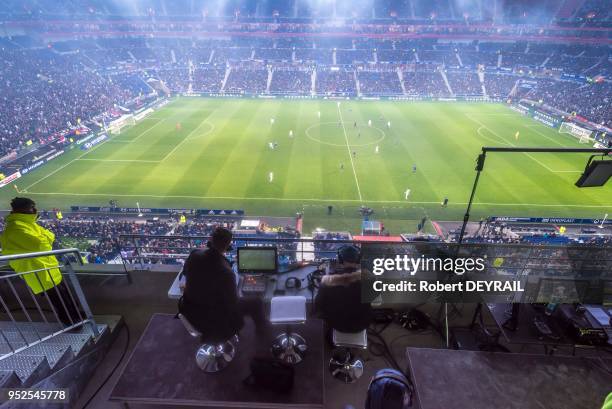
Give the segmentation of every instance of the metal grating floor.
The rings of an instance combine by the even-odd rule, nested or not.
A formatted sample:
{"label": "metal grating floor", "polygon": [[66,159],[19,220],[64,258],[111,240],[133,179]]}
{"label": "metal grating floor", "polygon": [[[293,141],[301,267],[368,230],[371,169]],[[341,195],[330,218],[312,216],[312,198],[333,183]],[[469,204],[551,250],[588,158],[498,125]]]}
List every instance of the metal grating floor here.
{"label": "metal grating floor", "polygon": [[43,356],[32,356],[20,354],[16,354],[0,361],[0,370],[13,370],[20,379],[24,382],[29,378],[32,373],[46,358]]}
{"label": "metal grating floor", "polygon": [[[63,327],[58,324],[19,322],[21,323],[0,322],[0,330],[2,334],[0,338],[0,372],[0,381],[4,371],[13,371],[24,383],[45,360],[52,369],[70,348],[75,356],[94,340],[93,332],[90,326],[85,325],[77,331],[58,334],[47,340],[12,355],[12,349],[23,347],[27,345],[24,339],[29,343],[39,341],[41,337],[47,336]],[[105,324],[97,324],[98,330],[102,335],[109,327]],[[21,333],[17,331],[15,327],[21,329]],[[34,327],[38,333],[33,331]]]}

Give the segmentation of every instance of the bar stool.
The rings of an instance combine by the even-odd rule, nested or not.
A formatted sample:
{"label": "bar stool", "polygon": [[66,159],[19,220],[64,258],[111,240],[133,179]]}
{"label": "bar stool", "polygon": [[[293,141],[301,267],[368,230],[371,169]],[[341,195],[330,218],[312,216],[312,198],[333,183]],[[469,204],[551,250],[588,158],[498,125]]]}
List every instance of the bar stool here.
{"label": "bar stool", "polygon": [[291,324],[304,324],[306,320],[306,298],[302,296],[283,296],[281,297],[273,297],[271,300],[271,307],[270,320],[271,324],[286,325],[285,332],[277,336],[272,344],[271,351],[273,356],[289,364],[296,364],[301,362],[307,349],[306,341],[302,336],[292,331]]}
{"label": "bar stool", "polygon": [[197,349],[195,359],[199,368],[206,372],[211,373],[218,372],[228,366],[233,359],[236,353],[236,347],[239,342],[239,337],[235,335],[228,339],[223,341],[219,341],[211,337],[206,336],[192,326],[185,316],[179,313],[178,316],[188,333],[192,336],[200,339],[202,343]]}
{"label": "bar stool", "polygon": [[363,373],[364,364],[363,360],[352,353],[351,349],[359,349],[363,350],[367,349],[367,330],[355,333],[347,333],[338,331],[334,329],[332,335],[332,343],[337,347],[334,351],[329,363],[329,369],[333,377],[346,383],[353,383],[359,379]]}

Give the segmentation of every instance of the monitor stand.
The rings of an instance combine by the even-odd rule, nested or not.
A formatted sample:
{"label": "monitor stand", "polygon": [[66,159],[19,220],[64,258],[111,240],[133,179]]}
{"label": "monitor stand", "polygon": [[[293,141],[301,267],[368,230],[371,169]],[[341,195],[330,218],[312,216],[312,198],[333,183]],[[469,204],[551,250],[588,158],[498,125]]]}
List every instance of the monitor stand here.
{"label": "monitor stand", "polygon": [[502,327],[511,331],[516,331],[518,327],[519,316],[520,310],[520,303],[513,303],[511,307],[510,314],[509,318],[502,324]]}

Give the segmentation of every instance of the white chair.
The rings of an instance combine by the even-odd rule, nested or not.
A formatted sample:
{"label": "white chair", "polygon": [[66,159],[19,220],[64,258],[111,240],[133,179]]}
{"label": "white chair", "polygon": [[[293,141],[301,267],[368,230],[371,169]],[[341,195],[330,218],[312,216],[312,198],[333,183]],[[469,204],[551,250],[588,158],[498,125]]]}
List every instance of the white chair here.
{"label": "white chair", "polygon": [[355,333],[347,333],[338,331],[334,329],[332,333],[332,342],[337,348],[333,351],[333,355],[329,363],[329,369],[333,377],[347,383],[353,383],[359,379],[363,373],[364,363],[362,359],[353,354],[352,349],[359,349],[363,350],[367,349],[367,330]]}
{"label": "white chair", "polygon": [[193,337],[199,338],[203,342],[196,351],[196,363],[200,369],[206,372],[211,373],[217,372],[227,367],[234,357],[236,353],[236,347],[239,343],[239,339],[237,335],[233,335],[230,339],[224,341],[218,342],[212,339],[207,340],[206,336],[196,329],[193,326],[184,315],[178,314],[179,319],[189,334]]}
{"label": "white chair", "polygon": [[307,348],[306,342],[304,338],[298,334],[292,331],[291,325],[298,324],[304,324],[306,320],[306,298],[302,296],[284,296],[280,297],[272,297],[271,304],[270,322],[274,325],[285,325],[285,332],[277,336],[274,341],[271,349],[274,357],[290,364],[296,364],[302,361]]}

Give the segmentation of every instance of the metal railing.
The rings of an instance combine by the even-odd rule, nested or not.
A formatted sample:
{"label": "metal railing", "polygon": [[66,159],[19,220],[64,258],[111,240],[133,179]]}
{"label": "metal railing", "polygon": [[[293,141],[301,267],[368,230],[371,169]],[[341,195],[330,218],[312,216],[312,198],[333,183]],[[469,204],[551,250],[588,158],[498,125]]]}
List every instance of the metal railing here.
{"label": "metal railing", "polygon": [[[528,273],[534,275],[580,275],[584,277],[610,276],[612,272],[612,246],[591,246],[574,244],[564,245],[535,245],[528,243],[512,244],[494,243],[453,243],[429,241],[395,242],[363,241],[357,242],[351,239],[283,238],[275,237],[235,236],[233,240],[234,248],[244,246],[277,246],[279,258],[286,258],[289,263],[313,261],[324,259],[335,258],[337,250],[343,245],[354,244],[361,247],[365,258],[370,254],[395,256],[395,254],[406,254],[416,257],[436,254],[453,255],[459,257],[484,257],[487,261],[487,270],[513,274]],[[203,248],[210,236],[164,235],[134,235],[120,235],[121,247],[121,256],[124,263],[132,265],[163,264],[171,264],[182,263],[194,248]],[[504,259],[501,265],[496,264],[496,260]],[[234,256],[234,252],[229,252],[230,259]],[[284,265],[279,259],[279,266]]]}
{"label": "metal railing", "polygon": [[[204,247],[210,236],[202,235],[120,235],[121,247],[121,257],[124,263],[132,265],[163,264],[177,264],[185,260],[193,249]],[[344,245],[355,243],[347,232],[348,238],[330,239],[307,239],[294,237],[234,236],[233,241],[233,247],[252,246],[276,246],[278,251],[280,265],[334,258],[339,248]],[[234,255],[233,251],[230,256]]]}
{"label": "metal railing", "polygon": [[[66,249],[4,256],[0,256],[0,314],[5,315],[0,330],[0,361],[28,348],[67,332],[86,326],[90,328],[94,337],[99,336],[99,331],[79,282],[72,267],[72,263],[83,264],[78,248]],[[10,267],[10,262],[58,255],[58,265],[25,271],[14,272]],[[25,281],[27,274],[29,279],[34,278],[42,291],[35,293]],[[60,271],[61,279],[55,278],[51,270]],[[46,279],[49,288],[45,290],[43,283]]]}

